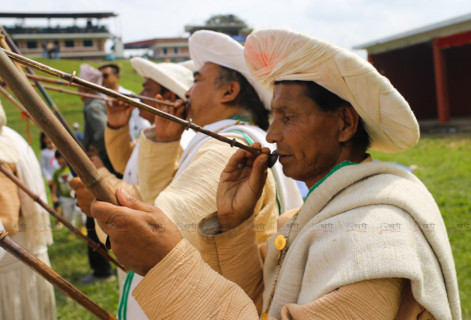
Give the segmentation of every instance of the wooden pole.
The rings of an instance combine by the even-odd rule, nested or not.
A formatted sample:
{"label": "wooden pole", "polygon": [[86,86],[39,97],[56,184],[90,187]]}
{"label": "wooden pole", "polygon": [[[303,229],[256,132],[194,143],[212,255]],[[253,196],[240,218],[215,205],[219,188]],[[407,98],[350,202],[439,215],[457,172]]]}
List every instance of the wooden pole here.
{"label": "wooden pole", "polygon": [[4,174],[21,189],[36,202],[42,207],[50,214],[58,220],[66,227],[70,230],[86,243],[91,248],[95,251],[124,271],[127,272],[126,268],[122,265],[105,251],[100,245],[88,237],[84,235],[77,229],[67,220],[61,216],[52,208],[43,201],[39,195],[35,194],[28,188],[13,174],[0,162],[0,171]]}
{"label": "wooden pole", "polygon": [[[71,128],[63,116],[60,112],[58,108],[40,82],[35,81],[38,88],[45,100],[48,105],[64,127],[78,144],[81,145],[78,139],[75,137]],[[8,50],[12,50],[18,54],[22,54],[19,49],[8,34],[4,28],[0,25],[0,32],[4,37],[4,41],[0,41],[0,46],[4,49]],[[26,67],[26,74],[34,74],[34,71],[30,67]],[[22,74],[24,75],[23,71],[20,69]]]}
{"label": "wooden pole", "polygon": [[29,119],[30,117],[30,116],[26,109],[6,90],[4,86],[0,85],[0,92],[17,107],[20,111],[21,112],[28,116]]}
{"label": "wooden pole", "polygon": [[[98,95],[88,93],[75,91],[47,85],[43,85],[44,88],[50,90],[58,92],[63,93],[90,98],[103,100],[108,101],[113,101],[114,99]],[[30,83],[34,86],[37,86],[36,83]]]}
{"label": "wooden pole", "polygon": [[105,201],[117,205],[118,203],[113,190],[109,189],[99,176],[96,168],[82,149],[68,132],[57,119],[29,83],[25,77],[21,76],[12,61],[9,59],[4,50],[0,50],[0,75],[23,105],[29,112],[43,132],[50,138],[63,155],[66,160],[72,167],[84,184],[98,200]]}
{"label": "wooden pole", "polygon": [[449,99],[447,77],[446,60],[443,52],[441,48],[439,47],[437,38],[433,42],[433,54],[435,77],[437,105],[439,123],[448,123],[450,120],[450,112]]}
{"label": "wooden pole", "polygon": [[[65,86],[77,87],[79,88],[83,86],[60,79],[56,79],[48,77],[30,74],[26,74],[27,77],[32,80],[44,82],[54,84]],[[131,98],[136,98],[142,100],[150,101],[155,102],[162,104],[171,106],[175,106],[175,103],[170,102],[145,96],[139,95],[132,93],[128,94],[122,94]],[[52,90],[59,91],[59,89],[58,88],[44,85],[44,88]],[[184,105],[180,106],[184,108]],[[60,91],[61,92],[65,92],[67,91]],[[73,94],[72,92],[68,92]]]}
{"label": "wooden pole", "polygon": [[54,84],[62,85],[67,86],[77,87],[81,87],[81,86],[74,83],[72,83],[72,84],[66,81],[59,79],[50,78],[50,77],[41,76],[34,74],[27,74],[26,76],[31,80],[49,83]]}
{"label": "wooden pole", "polygon": [[116,319],[115,317],[97,304],[49,267],[43,262],[14,241],[9,238],[6,233],[2,232],[0,235],[0,246],[8,252],[37,272],[49,282],[80,304],[86,309],[100,319]]}
{"label": "wooden pole", "polygon": [[[187,129],[192,129],[198,132],[200,132],[213,138],[239,148],[257,155],[261,153],[261,150],[250,147],[239,142],[234,139],[230,139],[224,136],[205,129],[191,122],[191,119],[187,121],[175,116],[157,109],[138,101],[132,99],[115,91],[108,89],[75,76],[75,74],[69,74],[14,53],[6,50],[2,51],[13,60],[25,65],[35,68],[43,72],[57,77],[92,89],[139,108],[161,117],[179,124],[183,126]],[[276,162],[278,158],[278,154],[276,150],[269,154],[268,167],[272,167]]]}

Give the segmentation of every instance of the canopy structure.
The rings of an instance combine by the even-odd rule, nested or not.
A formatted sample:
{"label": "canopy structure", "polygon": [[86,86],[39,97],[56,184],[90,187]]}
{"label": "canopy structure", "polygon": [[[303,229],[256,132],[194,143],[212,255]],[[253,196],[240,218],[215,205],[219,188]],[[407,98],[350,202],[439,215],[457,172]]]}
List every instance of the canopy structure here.
{"label": "canopy structure", "polygon": [[368,53],[368,60],[383,74],[390,79],[392,83],[405,97],[409,102],[418,119],[429,119],[438,118],[440,123],[446,123],[450,121],[450,117],[460,117],[471,116],[471,79],[469,75],[471,71],[471,64],[469,60],[471,53],[471,14],[468,14],[395,35],[355,46],[354,49],[366,49]]}

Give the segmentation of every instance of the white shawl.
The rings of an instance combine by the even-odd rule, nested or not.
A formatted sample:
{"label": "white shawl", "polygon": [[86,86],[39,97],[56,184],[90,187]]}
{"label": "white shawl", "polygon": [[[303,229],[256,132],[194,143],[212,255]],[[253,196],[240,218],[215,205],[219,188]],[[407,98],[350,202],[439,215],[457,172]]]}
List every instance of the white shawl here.
{"label": "white shawl", "polygon": [[[20,229],[25,228],[25,232],[19,231],[17,236],[21,236],[24,241],[22,245],[29,250],[36,254],[38,250],[43,250],[45,245],[52,243],[52,236],[49,215],[45,210],[23,191],[19,189],[19,194],[21,209],[21,215],[20,224],[25,223]],[[17,153],[19,156],[16,165],[19,180],[27,186],[34,194],[39,195],[44,202],[47,202],[46,192],[39,164],[33,150],[23,138],[15,131],[7,127],[3,127],[1,133],[2,139],[8,139],[15,148],[9,153]]]}
{"label": "white shawl", "polygon": [[[460,319],[460,302],[455,267],[445,225],[435,201],[424,185],[413,175],[395,165],[381,162],[372,162],[343,167],[335,172],[311,193],[295,221],[288,222],[287,226],[292,229],[289,238],[289,249],[284,260],[269,315],[279,318],[282,306],[288,303],[306,304],[344,285],[370,279],[387,278],[401,278],[410,279],[412,292],[416,300],[438,319]],[[278,253],[273,244],[275,235],[268,239],[268,252],[264,268],[265,291],[264,296],[264,309],[271,292]]]}
{"label": "white shawl", "polygon": [[[204,126],[204,129],[209,130],[230,138],[236,138],[247,141],[248,137],[251,141],[249,143],[257,142],[261,143],[263,147],[267,147],[273,150],[275,146],[266,142],[266,132],[255,126],[244,123],[237,120],[227,119],[229,120],[223,120]],[[271,169],[276,183],[277,192],[279,197],[282,213],[291,209],[300,207],[302,204],[302,198],[296,184],[295,180],[287,177],[283,174],[281,163],[277,162]],[[189,165],[201,146],[211,138],[202,133],[197,133],[188,145],[181,157],[176,175],[177,176]]]}

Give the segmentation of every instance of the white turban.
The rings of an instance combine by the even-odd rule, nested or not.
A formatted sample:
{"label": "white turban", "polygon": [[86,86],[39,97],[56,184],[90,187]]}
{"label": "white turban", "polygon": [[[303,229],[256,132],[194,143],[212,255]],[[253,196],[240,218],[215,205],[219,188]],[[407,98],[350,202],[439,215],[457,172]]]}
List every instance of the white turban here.
{"label": "white turban", "polygon": [[184,61],[178,63],[178,64],[187,68],[192,72],[196,72],[198,69],[193,61],[194,60],[186,60]]}
{"label": "white turban", "polygon": [[98,70],[87,64],[81,64],[80,67],[80,73],[79,77],[87,81],[91,82],[95,84],[100,85],[102,84],[102,73]]}
{"label": "white turban", "polygon": [[149,78],[164,87],[173,92],[180,98],[186,100],[185,93],[193,84],[193,73],[187,68],[178,64],[172,63],[154,63],[148,60],[138,57],[137,57],[130,60],[133,67],[139,74],[145,78]]}
{"label": "white turban", "polygon": [[271,30],[254,31],[247,39],[244,52],[247,65],[255,78],[272,91],[275,81],[286,80],[312,81],[332,92],[350,103],[358,113],[365,124],[365,128],[370,138],[372,150],[390,153],[400,152],[414,146],[419,138],[419,129],[417,121],[409,105],[399,92],[392,86],[388,79],[378,73],[372,65],[363,59],[348,51],[321,40],[302,34],[286,30]]}
{"label": "white turban", "polygon": [[244,51],[243,46],[226,34],[206,30],[202,30],[194,33],[189,39],[189,47],[190,55],[197,69],[200,69],[207,61],[237,71],[243,75],[256,91],[265,108],[269,110],[272,96],[271,92],[262,86],[252,75],[248,69],[244,59]]}

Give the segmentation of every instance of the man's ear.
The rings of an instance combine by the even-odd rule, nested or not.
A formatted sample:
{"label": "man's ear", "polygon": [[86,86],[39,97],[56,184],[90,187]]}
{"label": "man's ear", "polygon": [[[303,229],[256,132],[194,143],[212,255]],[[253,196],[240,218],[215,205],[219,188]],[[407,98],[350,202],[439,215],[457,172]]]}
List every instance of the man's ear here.
{"label": "man's ear", "polygon": [[355,134],[358,128],[358,124],[360,120],[360,118],[358,114],[353,107],[349,105],[345,105],[338,110],[339,114],[339,131],[338,142],[348,142]]}
{"label": "man's ear", "polygon": [[176,94],[174,92],[170,91],[166,91],[163,96],[162,95],[163,100],[168,100],[174,102],[177,98]]}
{"label": "man's ear", "polygon": [[231,82],[224,85],[219,89],[221,89],[223,93],[221,99],[220,98],[220,103],[230,103],[234,101],[237,97],[240,92],[241,88],[240,83],[236,81]]}

